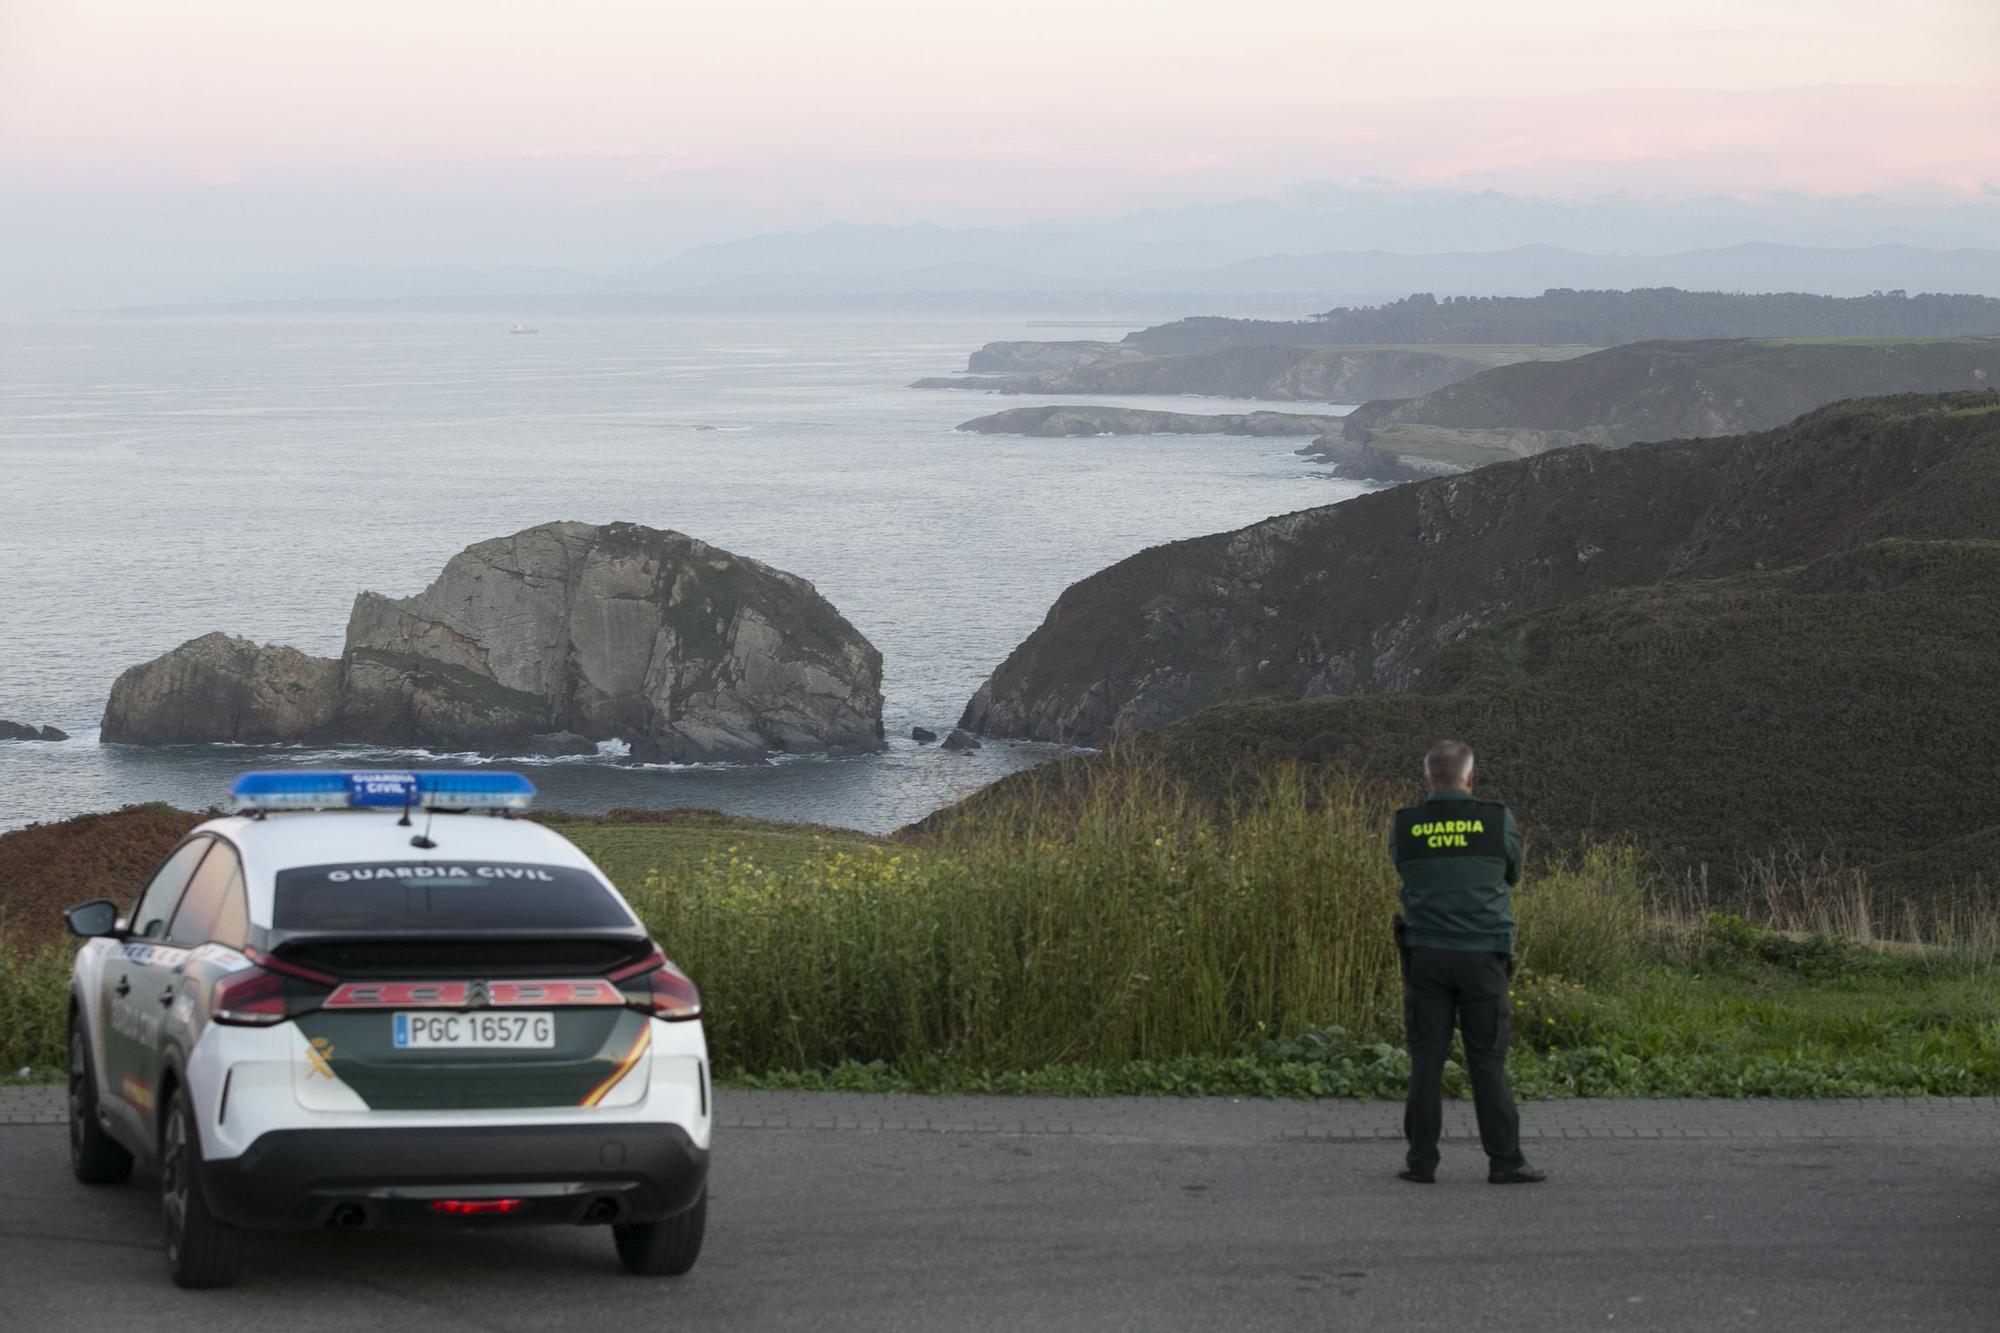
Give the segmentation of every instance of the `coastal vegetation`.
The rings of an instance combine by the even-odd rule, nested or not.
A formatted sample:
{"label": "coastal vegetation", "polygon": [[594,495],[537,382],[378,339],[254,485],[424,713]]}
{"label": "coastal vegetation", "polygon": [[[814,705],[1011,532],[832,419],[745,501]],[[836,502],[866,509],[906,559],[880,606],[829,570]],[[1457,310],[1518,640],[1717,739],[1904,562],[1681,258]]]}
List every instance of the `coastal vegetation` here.
{"label": "coastal vegetation", "polygon": [[1772,429],[1828,402],[1865,396],[1990,388],[2000,385],[2000,337],[1899,340],[1877,339],[1784,339],[1642,343],[1616,347],[1565,361],[1522,363],[1490,370],[1405,401],[1372,401],[1345,418],[1333,446],[1360,444],[1400,457],[1470,467],[1579,444],[1618,448],[1643,440],[1701,438]]}
{"label": "coastal vegetation", "polygon": [[1155,356],[1232,346],[1575,344],[1602,347],[1642,341],[1753,338],[1885,339],[2000,334],[2000,299],[1985,296],[1891,291],[1850,298],[1811,294],[1692,291],[1667,287],[1626,290],[1549,289],[1537,297],[1414,295],[1378,306],[1333,308],[1301,322],[1194,317],[1134,332],[1116,346]]}
{"label": "coastal vegetation", "polygon": [[[1238,798],[1219,802],[1156,762],[1066,769],[1067,783],[1013,788],[933,832],[885,839],[700,816],[552,822],[607,863],[665,948],[701,983],[718,1076],[740,1085],[1040,1092],[1396,1096],[1406,1069],[1398,1040],[1397,961],[1386,930],[1396,884],[1381,843],[1396,789],[1331,770],[1279,763],[1239,774]],[[2000,993],[1994,990],[1996,915],[1973,908],[1920,921],[1870,915],[1869,900],[1778,875],[1738,911],[1720,915],[1685,887],[1650,875],[1636,847],[1601,842],[1556,856],[1531,843],[1529,876],[1519,891],[1514,1076],[1525,1096],[1970,1094],[2000,1092]],[[24,943],[10,924],[0,936],[0,1064],[49,1076],[60,1063],[66,946]]]}

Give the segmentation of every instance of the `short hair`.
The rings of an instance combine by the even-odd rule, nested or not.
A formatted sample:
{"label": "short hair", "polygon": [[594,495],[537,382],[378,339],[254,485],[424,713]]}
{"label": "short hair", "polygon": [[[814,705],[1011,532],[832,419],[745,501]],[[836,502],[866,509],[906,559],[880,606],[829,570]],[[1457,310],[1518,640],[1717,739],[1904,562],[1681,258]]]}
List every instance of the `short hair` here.
{"label": "short hair", "polygon": [[1430,749],[1424,759],[1424,775],[1435,786],[1458,786],[1465,782],[1473,770],[1474,756],[1472,749],[1461,741],[1441,740]]}

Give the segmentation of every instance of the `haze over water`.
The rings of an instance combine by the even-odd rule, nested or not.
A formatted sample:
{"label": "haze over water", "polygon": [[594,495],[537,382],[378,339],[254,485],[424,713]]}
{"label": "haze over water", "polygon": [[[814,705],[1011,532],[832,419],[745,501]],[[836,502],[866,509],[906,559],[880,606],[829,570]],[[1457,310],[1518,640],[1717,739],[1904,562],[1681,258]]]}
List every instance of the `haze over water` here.
{"label": "haze over water", "polygon": [[959,371],[969,350],[992,338],[1119,337],[1125,329],[1045,328],[1003,318],[543,318],[533,336],[509,335],[507,319],[459,314],[38,320],[0,326],[0,615],[10,646],[0,665],[0,717],[58,725],[77,738],[65,744],[0,743],[0,829],[150,799],[198,808],[223,800],[235,771],[279,763],[433,763],[378,751],[98,746],[94,728],[117,672],[213,629],[334,656],[356,591],[414,594],[463,546],[554,519],[627,520],[677,530],[805,576],[885,653],[887,755],[752,765],[641,769],[598,759],[532,765],[545,805],[574,809],[710,806],[737,813],[887,830],[1052,752],[995,742],[969,758],[911,744],[911,725],[947,729],[981,680],[1040,620],[1066,585],[1138,549],[1357,494],[1293,454],[1303,440],[1168,436],[1054,441],[955,433],[956,423],[1003,407],[1064,400],[1222,412],[1286,406],[1211,399],[1006,397],[904,388],[915,377]]}

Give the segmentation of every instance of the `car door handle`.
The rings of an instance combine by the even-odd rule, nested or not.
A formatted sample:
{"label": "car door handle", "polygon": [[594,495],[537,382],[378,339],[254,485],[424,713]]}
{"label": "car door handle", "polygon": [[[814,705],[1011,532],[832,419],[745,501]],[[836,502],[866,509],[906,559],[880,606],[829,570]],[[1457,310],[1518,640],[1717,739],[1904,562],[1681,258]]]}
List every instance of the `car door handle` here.
{"label": "car door handle", "polygon": [[171,1005],[175,997],[175,990],[171,987],[169,987],[159,995],[159,1003],[164,1006]]}
{"label": "car door handle", "polygon": [[129,978],[121,976],[114,987],[114,993],[121,998],[129,995],[131,988]]}

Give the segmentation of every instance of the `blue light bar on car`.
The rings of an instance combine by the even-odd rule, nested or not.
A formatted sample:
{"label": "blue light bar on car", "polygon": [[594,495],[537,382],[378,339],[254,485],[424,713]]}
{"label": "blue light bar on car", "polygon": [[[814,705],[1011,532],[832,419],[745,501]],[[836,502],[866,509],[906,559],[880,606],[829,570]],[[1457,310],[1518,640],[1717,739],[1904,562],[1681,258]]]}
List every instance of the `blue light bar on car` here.
{"label": "blue light bar on car", "polygon": [[509,772],[448,771],[334,771],[296,770],[244,773],[233,783],[232,794],[237,810],[315,810],[365,808],[388,809],[526,809],[536,792],[533,784],[520,774]]}

